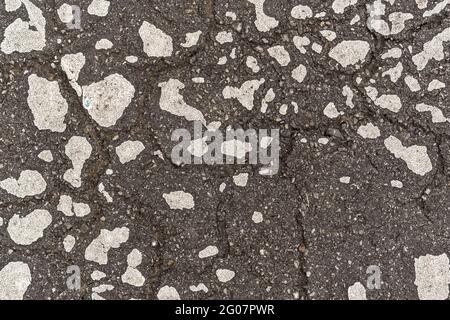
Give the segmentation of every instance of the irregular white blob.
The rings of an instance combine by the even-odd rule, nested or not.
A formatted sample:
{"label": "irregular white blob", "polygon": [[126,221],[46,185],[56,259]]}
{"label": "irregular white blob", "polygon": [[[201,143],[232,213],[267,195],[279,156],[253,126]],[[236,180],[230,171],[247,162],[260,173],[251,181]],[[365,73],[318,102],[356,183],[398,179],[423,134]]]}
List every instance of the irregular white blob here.
{"label": "irregular white blob", "polygon": [[128,55],[125,59],[127,62],[133,64],[137,62],[138,61],[138,57],[131,55],[129,57]]}
{"label": "irregular white blob", "polygon": [[91,210],[88,204],[82,203],[73,202],[72,198],[69,196],[65,195],[61,195],[59,201],[57,208],[57,210],[63,213],[64,215],[69,216],[83,217],[89,214],[90,214]]}
{"label": "irregular white blob", "polygon": [[15,196],[20,198],[24,198],[28,196],[32,196],[40,194],[46,190],[47,183],[42,176],[38,171],[30,170],[23,170],[20,174],[18,179],[10,178],[0,181],[0,187],[9,193]]}
{"label": "irregular white blob", "polygon": [[86,260],[95,262],[101,265],[106,265],[108,260],[108,253],[111,248],[119,248],[121,244],[128,241],[129,235],[129,230],[126,226],[121,228],[115,228],[114,230],[110,231],[106,229],[102,229],[99,236],[91,242],[88,246],[85,251],[85,258]]}
{"label": "irregular white blob", "polygon": [[193,140],[191,142],[187,149],[187,151],[196,157],[201,157],[205,154],[206,154],[208,150],[208,146],[206,142],[207,137],[203,137],[205,138],[201,138]]}
{"label": "irregular white blob", "polygon": [[270,56],[274,58],[281,66],[287,66],[290,62],[291,61],[290,56],[287,50],[283,46],[277,45],[279,46],[274,46],[267,49],[268,52]]}
{"label": "irregular white blob", "polygon": [[408,168],[416,174],[423,176],[432,170],[432,164],[427,152],[427,146],[416,146],[404,147],[401,141],[392,135],[383,141],[386,147],[396,158],[399,158],[406,162]]}
{"label": "irregular white blob", "polygon": [[315,52],[320,54],[321,53],[323,48],[322,47],[322,46],[314,42],[311,47],[311,49]]}
{"label": "irregular white blob", "polygon": [[110,3],[110,1],[102,0],[93,0],[89,6],[88,7],[88,12],[91,16],[92,15],[103,17],[107,15],[109,11]]}
{"label": "irregular white blob", "polygon": [[137,157],[145,148],[144,144],[140,141],[125,141],[115,149],[120,162],[124,164],[131,161],[136,159]]}
{"label": "irregular white blob", "polygon": [[[41,10],[30,1],[28,0],[21,0],[27,11],[29,21],[24,21],[20,18],[18,18],[7,27],[4,32],[4,38],[0,46],[1,51],[7,54],[10,54],[16,51],[22,53],[43,50],[46,45],[45,31],[46,21]],[[20,5],[16,2],[12,2],[12,4],[8,5],[8,9],[17,9]]]}
{"label": "irregular white blob", "polygon": [[227,11],[225,14],[226,17],[230,17],[234,22],[237,18],[237,17],[235,13],[230,11]]}
{"label": "irregular white blob", "polygon": [[216,35],[216,41],[221,44],[229,43],[233,42],[233,39],[232,32],[222,31]]}
{"label": "irregular white blob", "polygon": [[346,85],[343,87],[342,94],[345,98],[346,96],[346,105],[351,108],[354,108],[354,105],[353,100],[354,94],[350,87],[347,85]]}
{"label": "irregular white blob", "polygon": [[108,76],[104,79],[98,82],[93,83],[87,86],[82,86],[83,98],[83,105],[87,110],[89,114],[96,123],[104,127],[110,127],[116,124],[117,120],[121,118],[125,110],[131,102],[135,93],[135,88],[130,82],[121,75],[116,73]]}
{"label": "irregular white blob", "polygon": [[187,33],[185,36],[185,42],[180,44],[182,47],[187,48],[194,46],[198,43],[199,40],[202,33],[202,31],[198,30],[198,31],[190,33]]}
{"label": "irregular white blob", "polygon": [[265,81],[263,78],[259,80],[249,80],[243,83],[240,88],[233,87],[227,86],[223,89],[222,93],[225,99],[229,99],[234,98],[238,100],[244,108],[248,110],[252,110],[254,106],[254,94]]}
{"label": "irregular white blob", "polygon": [[357,282],[348,288],[348,299],[351,300],[367,300],[366,294],[366,290],[364,286],[359,282]]}
{"label": "irregular white blob", "polygon": [[363,125],[358,128],[357,133],[362,137],[365,139],[375,139],[379,137],[380,137],[381,134],[379,128],[371,123],[366,124],[368,125]]}
{"label": "irregular white blob", "polygon": [[390,49],[380,57],[384,60],[385,59],[391,58],[395,59],[399,59],[402,55],[402,50],[399,48],[395,47]]}
{"label": "irregular white blob", "polygon": [[40,210],[38,209],[21,218],[19,215],[15,214],[9,221],[7,228],[8,233],[11,239],[16,243],[22,245],[29,245],[35,242],[40,238],[44,236],[44,232],[46,228],[50,225],[52,221],[52,217],[50,213],[46,210]]}
{"label": "irregular white blob", "polygon": [[78,136],[72,136],[68,142],[65,147],[65,153],[67,157],[71,160],[73,168],[67,170],[64,174],[63,178],[74,187],[77,188],[81,187],[81,175],[84,164],[86,160],[91,156],[92,148],[86,138]]}
{"label": "irregular white blob", "polygon": [[39,158],[44,161],[49,163],[53,161],[53,156],[51,151],[49,150],[43,150],[38,154],[38,158]]}
{"label": "irregular white blob", "polygon": [[58,8],[57,13],[62,23],[69,23],[73,21],[74,17],[73,14],[73,10],[71,5],[64,3]]}
{"label": "irregular white blob", "polygon": [[0,300],[22,300],[32,280],[30,269],[27,264],[22,262],[17,261],[15,262],[10,262],[0,270]]}
{"label": "irregular white blob", "polygon": [[66,252],[69,253],[71,252],[76,242],[76,240],[72,235],[68,235],[64,238],[63,243],[63,245]]}
{"label": "irregular white blob", "polygon": [[78,53],[76,54],[68,54],[64,55],[61,59],[61,66],[67,77],[71,85],[77,93],[79,97],[82,95],[82,91],[81,86],[77,83],[80,72],[84,65],[86,61],[85,57],[83,53]]}
{"label": "irregular white blob", "polygon": [[447,255],[444,253],[438,256],[429,255],[429,254],[414,259],[415,273],[415,279],[414,283],[417,287],[418,295],[420,300],[444,300],[448,299],[449,294],[450,272],[449,259]]}
{"label": "irregular white blob", "polygon": [[356,15],[355,15],[353,19],[350,21],[350,25],[354,25],[355,24],[361,20],[360,16],[358,14]]}
{"label": "irregular white blob", "polygon": [[264,13],[264,2],[267,0],[246,0],[251,3],[255,6],[256,19],[254,23],[258,31],[263,32],[267,32],[277,27],[279,23],[275,18],[268,16]]}
{"label": "irregular white blob", "polygon": [[423,51],[413,56],[412,59],[414,63],[419,71],[424,69],[429,62],[429,61],[433,59],[437,61],[442,61],[445,56],[444,52],[443,43],[450,41],[450,27],[448,27],[434,37],[429,41],[425,43],[423,47]]}
{"label": "irregular white blob", "polygon": [[235,272],[231,270],[227,269],[219,269],[217,270],[216,271],[216,275],[217,277],[220,282],[225,283],[231,280],[235,277]]}
{"label": "irregular white blob", "polygon": [[202,283],[200,283],[196,286],[192,285],[188,288],[193,292],[197,292],[202,291],[206,293],[208,292],[208,288]]}
{"label": "irregular white blob", "polygon": [[319,138],[318,141],[319,144],[325,145],[329,143],[329,139],[327,138]]}
{"label": "irregular white blob", "polygon": [[415,0],[416,3],[418,7],[418,9],[422,9],[420,10],[427,8],[428,4],[428,0]]}
{"label": "irregular white blob", "polygon": [[320,34],[327,40],[331,42],[332,41],[336,39],[336,33],[334,31],[330,30],[324,30],[320,31]]}
{"label": "irregular white blob", "polygon": [[241,141],[242,140],[236,139],[232,139],[234,140],[230,140],[224,141],[221,145],[221,153],[224,155],[237,158],[237,159],[241,159],[245,158],[246,153],[252,151],[252,147],[250,143]]}
{"label": "irregular white blob", "polygon": [[432,122],[434,123],[438,123],[449,122],[450,120],[444,116],[442,110],[436,107],[422,103],[416,105],[415,109],[420,112],[430,112],[432,117]]}
{"label": "irregular white blob", "polygon": [[5,0],[5,9],[7,12],[11,12],[15,11],[21,7],[22,1],[20,0]]}
{"label": "irregular white blob", "polygon": [[189,121],[199,121],[206,125],[206,121],[201,111],[195,108],[190,106],[185,102],[183,97],[180,92],[180,90],[184,89],[185,85],[177,79],[170,79],[166,82],[162,82],[157,85],[161,88],[161,95],[159,104],[162,111],[163,110],[169,112],[177,116],[183,117]]}
{"label": "irregular white blob", "polygon": [[343,14],[345,10],[347,7],[355,5],[357,2],[357,0],[334,0],[332,4],[332,8],[335,13],[339,14]]}
{"label": "irregular white blob", "polygon": [[293,70],[291,74],[292,78],[296,80],[297,82],[302,83],[304,80],[307,74],[307,68],[302,64],[301,64]]}
{"label": "irregular white blob", "polygon": [[382,76],[389,76],[391,81],[391,82],[396,83],[401,76],[403,71],[403,66],[401,62],[399,62],[396,66],[382,73]]}
{"label": "irregular white blob", "polygon": [[173,47],[172,38],[154,25],[144,21],[142,25],[139,30],[139,34],[142,40],[143,44],[143,49],[146,54],[150,57],[167,57],[171,56],[173,51]]}
{"label": "irregular white blob", "polygon": [[4,220],[3,222],[3,218],[0,217],[0,226],[3,226]]}
{"label": "irregular white blob", "polygon": [[390,34],[393,35],[397,34],[404,30],[405,26],[405,22],[414,18],[413,14],[408,13],[398,12],[394,12],[389,15],[389,21],[390,21],[392,25],[391,29]]}
{"label": "irregular white blob", "polygon": [[445,83],[442,82],[436,79],[435,79],[431,81],[428,86],[427,91],[429,91],[429,92],[434,90],[438,90],[446,87]]}
{"label": "irregular white blob", "polygon": [[240,174],[233,176],[233,181],[235,185],[240,187],[244,187],[247,185],[248,179],[248,173],[240,173]]}
{"label": "irregular white blob", "polygon": [[180,298],[179,294],[175,288],[166,285],[159,289],[158,293],[157,294],[157,299],[160,300],[180,300]]}
{"label": "irregular white blob", "polygon": [[222,192],[224,191],[226,187],[226,183],[221,183],[219,187],[219,191]]}
{"label": "irregular white blob", "polygon": [[49,81],[34,74],[33,74],[28,77],[28,83],[29,85],[27,102],[29,107],[30,108],[34,118],[34,125],[40,130],[49,130],[53,132],[64,132],[66,128],[64,120],[68,110],[68,104],[61,94],[58,82],[56,81]]}
{"label": "irregular white blob", "polygon": [[105,189],[105,187],[103,183],[100,183],[98,186],[98,191],[104,196],[108,203],[112,203],[113,201],[113,199],[110,195]]}
{"label": "irregular white blob", "polygon": [[246,65],[251,69],[253,73],[258,73],[260,71],[260,67],[258,65],[257,59],[252,56],[248,56],[246,60]]}
{"label": "irregular white blob", "polygon": [[261,113],[267,113],[268,103],[272,102],[275,98],[275,94],[272,88],[270,88],[267,92],[261,103]]}
{"label": "irregular white blob", "polygon": [[417,79],[411,76],[412,75],[407,75],[404,80],[406,85],[407,85],[411,92],[416,92],[421,90],[421,87]]}
{"label": "irregular white blob", "polygon": [[313,17],[313,13],[310,7],[308,6],[302,5],[298,5],[294,7],[293,7],[291,11],[291,16],[296,19],[300,19],[302,20]]}
{"label": "irregular white blob", "polygon": [[377,99],[378,94],[378,90],[376,88],[369,86],[365,88],[366,93],[371,100],[374,101]]}
{"label": "irregular white blob", "polygon": [[345,184],[349,184],[351,179],[351,178],[347,176],[342,176],[344,177],[340,177],[339,180],[341,183]]}
{"label": "irregular white blob", "polygon": [[198,256],[202,259],[217,255],[219,251],[217,247],[215,246],[207,246],[207,247],[199,252]]}
{"label": "irregular white blob", "polygon": [[444,0],[437,4],[436,5],[433,9],[425,11],[423,15],[423,17],[429,17],[433,15],[438,14],[448,5],[449,1],[450,0]]}
{"label": "irregular white blob", "polygon": [[259,224],[259,223],[263,222],[263,216],[261,212],[256,211],[254,212],[253,212],[252,216],[252,220],[255,224]]}
{"label": "irregular white blob", "polygon": [[112,291],[114,288],[114,286],[109,284],[102,284],[98,286],[93,288],[92,287],[92,292],[93,292],[91,296],[92,300],[106,300],[101,296],[98,294],[109,291]]}
{"label": "irregular white blob", "polygon": [[165,193],[164,192],[163,197],[171,209],[177,209],[181,210],[186,209],[193,209],[195,205],[193,196],[189,193],[182,191],[175,191],[167,194]]}
{"label": "irregular white blob", "polygon": [[95,45],[95,49],[98,50],[107,50],[112,48],[113,46],[113,44],[110,40],[106,39],[102,39],[98,41],[97,41]]}
{"label": "irregular white blob", "polygon": [[288,106],[286,104],[282,104],[284,105],[280,106],[279,111],[280,114],[282,115],[286,115],[288,110]]}
{"label": "irregular white blob", "polygon": [[106,277],[106,274],[105,273],[98,270],[94,270],[91,275],[91,279],[95,281],[101,280],[102,279]]}
{"label": "irregular white blob", "polygon": [[219,65],[223,65],[227,63],[227,57],[225,56],[221,57],[220,57],[217,64]]}
{"label": "irregular white blob", "polygon": [[368,42],[359,40],[348,40],[346,41],[342,41],[329,51],[329,56],[338,62],[344,68],[350,65],[354,65],[365,60],[366,57],[370,50],[370,46]]}
{"label": "irregular white blob", "polygon": [[323,113],[323,114],[329,118],[333,119],[338,117],[339,116],[343,114],[343,112],[339,112],[336,107],[334,103],[332,102],[331,102],[324,108]]}
{"label": "irregular white blob", "polygon": [[131,253],[127,257],[127,262],[128,266],[125,272],[121,277],[122,282],[129,284],[133,286],[140,287],[145,283],[145,279],[139,270],[135,269],[142,263],[142,255],[140,251],[134,248]]}
{"label": "irregular white blob", "polygon": [[392,180],[390,183],[392,187],[397,188],[403,188],[403,183],[400,181],[396,180]]}
{"label": "irregular white blob", "polygon": [[396,95],[389,95],[383,94],[374,101],[375,105],[376,105],[382,108],[387,109],[391,111],[396,113],[399,112],[402,107],[402,104],[400,98]]}
{"label": "irregular white blob", "polygon": [[311,43],[308,37],[294,36],[293,41],[294,44],[299,51],[303,54],[307,53],[305,47],[309,45]]}

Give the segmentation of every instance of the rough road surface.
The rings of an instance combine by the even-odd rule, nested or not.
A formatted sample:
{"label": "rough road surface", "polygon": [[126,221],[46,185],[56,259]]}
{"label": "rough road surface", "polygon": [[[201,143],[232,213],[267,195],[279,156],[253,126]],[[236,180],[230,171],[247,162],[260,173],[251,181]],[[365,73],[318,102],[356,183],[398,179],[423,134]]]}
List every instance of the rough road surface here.
{"label": "rough road surface", "polygon": [[[0,299],[448,299],[450,278],[450,106],[449,91],[450,5],[448,0],[119,0],[1,0],[0,9]],[[213,131],[231,128],[280,130],[279,170],[270,174],[258,164],[229,165],[181,164],[173,160],[171,134],[180,127],[192,131],[194,119]],[[246,153],[245,144],[237,144],[237,152]]]}

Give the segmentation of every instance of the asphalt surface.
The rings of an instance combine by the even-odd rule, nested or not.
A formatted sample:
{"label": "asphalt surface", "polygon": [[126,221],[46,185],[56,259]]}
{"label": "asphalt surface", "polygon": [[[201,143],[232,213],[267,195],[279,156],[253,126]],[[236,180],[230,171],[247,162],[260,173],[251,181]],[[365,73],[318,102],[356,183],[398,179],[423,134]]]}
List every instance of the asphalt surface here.
{"label": "asphalt surface", "polygon": [[[425,299],[448,299],[450,278],[449,252],[450,244],[450,142],[449,77],[450,7],[445,0],[331,0],[214,0],[78,1],[4,0],[0,6],[0,299]],[[171,135],[177,129],[193,130],[193,119],[225,132],[225,128],[280,129],[279,171],[272,175],[261,174],[261,164],[181,164],[173,159]]]}

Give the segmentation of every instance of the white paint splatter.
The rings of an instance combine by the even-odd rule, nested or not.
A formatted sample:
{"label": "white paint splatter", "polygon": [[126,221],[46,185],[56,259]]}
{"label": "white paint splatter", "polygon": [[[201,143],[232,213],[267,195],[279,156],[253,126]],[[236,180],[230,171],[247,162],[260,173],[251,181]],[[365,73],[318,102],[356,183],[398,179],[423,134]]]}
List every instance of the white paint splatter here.
{"label": "white paint splatter", "polygon": [[366,57],[370,50],[370,46],[368,42],[359,40],[348,40],[346,41],[342,41],[329,51],[329,56],[338,62],[344,68],[350,65],[354,65],[365,60]]}
{"label": "white paint splatter", "polygon": [[64,174],[63,178],[74,187],[77,188],[81,187],[81,175],[84,164],[86,160],[91,156],[92,148],[86,138],[78,136],[72,136],[68,142],[65,147],[65,153],[67,157],[71,160],[73,168],[67,170]]}
{"label": "white paint splatter", "polygon": [[420,300],[444,300],[448,299],[449,294],[450,272],[449,259],[447,255],[444,253],[438,256],[429,255],[429,254],[414,259],[415,273],[415,279],[414,283],[417,287],[418,295]]}
{"label": "white paint splatter", "polygon": [[34,74],[33,74],[28,77],[28,83],[29,85],[27,103],[33,114],[35,126],[40,130],[49,130],[53,132],[64,132],[66,128],[64,120],[68,110],[68,104],[61,94],[58,82],[56,81],[49,81]]}
{"label": "white paint splatter", "polygon": [[83,217],[89,215],[91,211],[91,210],[88,204],[82,203],[73,202],[72,198],[69,196],[65,195],[61,195],[57,206],[57,210],[63,213],[64,215],[69,216]]}
{"label": "white paint splatter", "polygon": [[235,272],[231,270],[227,269],[219,269],[217,270],[216,271],[216,275],[217,277],[220,282],[225,283],[231,281],[235,276]]}
{"label": "white paint splatter", "polygon": [[39,239],[44,236],[44,230],[50,225],[52,221],[52,217],[50,213],[46,210],[40,210],[38,209],[21,218],[19,215],[15,214],[9,221],[7,228],[8,233],[11,239],[16,243],[22,245],[29,245],[33,243]]}
{"label": "white paint splatter", "polygon": [[125,110],[131,102],[135,93],[135,87],[126,79],[122,75],[115,73],[98,82],[93,83],[87,86],[82,86],[83,98],[83,105],[87,110],[89,114],[96,123],[104,127],[110,127],[116,124],[117,120],[121,118]]}
{"label": "white paint splatter", "polygon": [[200,251],[198,255],[200,259],[202,259],[214,256],[218,254],[219,252],[218,248],[215,246],[207,246],[206,248]]}
{"label": "white paint splatter", "polygon": [[432,164],[430,159],[427,153],[427,146],[416,146],[404,147],[401,141],[392,135],[383,141],[386,147],[396,158],[399,158],[406,162],[408,168],[416,174],[423,176],[432,170]]}
{"label": "white paint splatter", "polygon": [[163,197],[171,209],[176,209],[180,210],[187,209],[193,209],[195,205],[193,196],[189,193],[182,191],[175,191],[167,194],[165,193],[164,192]]}
{"label": "white paint splatter", "polygon": [[102,229],[99,236],[91,242],[88,246],[85,251],[85,258],[86,260],[95,262],[101,265],[106,265],[108,260],[108,253],[111,248],[119,248],[121,244],[125,243],[129,237],[129,230],[126,226],[121,228],[115,228],[114,230],[110,231],[106,229]]}
{"label": "white paint splatter", "polygon": [[20,174],[18,179],[12,178],[8,178],[4,180],[0,181],[0,187],[9,193],[15,196],[20,198],[24,198],[28,196],[32,196],[40,194],[46,190],[47,184],[43,177],[38,171],[30,170],[23,170]]}
{"label": "white paint splatter", "polygon": [[259,80],[249,80],[243,83],[240,88],[233,87],[227,86],[223,89],[222,93],[225,99],[229,99],[234,98],[238,100],[244,108],[248,110],[252,110],[254,106],[254,94],[265,81],[263,78]]}
{"label": "white paint splatter", "polygon": [[32,280],[30,269],[27,264],[22,262],[17,261],[15,262],[10,262],[0,270],[0,300],[22,300]]}
{"label": "white paint splatter", "polygon": [[256,21],[255,19],[254,23],[258,31],[263,32],[267,32],[277,27],[279,23],[275,18],[269,16],[264,13],[264,4],[266,0],[246,0],[251,3],[255,6],[256,17]]}
{"label": "white paint splatter", "polygon": [[133,141],[129,140],[131,141],[126,141],[121,144],[122,145],[117,146],[115,150],[120,162],[124,164],[131,161],[136,159],[137,157],[145,148],[144,144],[140,141]]}
{"label": "white paint splatter", "polygon": [[171,56],[173,51],[173,47],[172,38],[161,30],[152,24],[144,21],[142,25],[139,30],[139,34],[142,40],[143,44],[143,49],[146,54],[150,57],[167,57]]}

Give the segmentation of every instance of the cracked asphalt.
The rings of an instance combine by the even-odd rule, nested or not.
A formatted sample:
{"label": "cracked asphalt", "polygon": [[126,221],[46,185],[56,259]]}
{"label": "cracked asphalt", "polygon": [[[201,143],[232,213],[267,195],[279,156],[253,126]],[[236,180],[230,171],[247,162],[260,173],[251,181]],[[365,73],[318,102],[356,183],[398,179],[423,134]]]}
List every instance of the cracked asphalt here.
{"label": "cracked asphalt", "polygon": [[[448,0],[140,0],[115,1],[95,0],[3,0],[0,9],[0,299],[336,299],[340,300],[411,299],[448,299],[450,279],[450,103],[448,87],[450,76],[450,6]],[[172,133],[179,128],[193,132],[195,120],[212,132],[225,132],[227,128],[279,130],[279,170],[272,171],[259,164],[191,164],[174,159]],[[233,153],[221,152],[235,158],[252,151],[237,142]],[[204,150],[191,145],[190,154],[204,156]]]}

